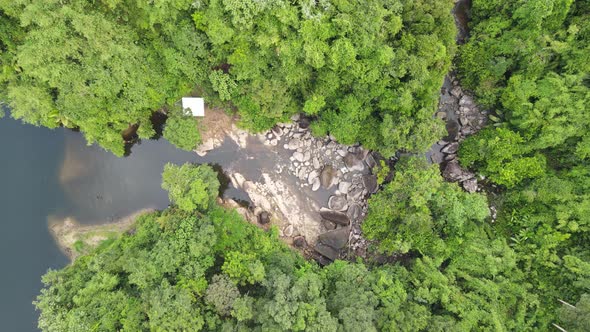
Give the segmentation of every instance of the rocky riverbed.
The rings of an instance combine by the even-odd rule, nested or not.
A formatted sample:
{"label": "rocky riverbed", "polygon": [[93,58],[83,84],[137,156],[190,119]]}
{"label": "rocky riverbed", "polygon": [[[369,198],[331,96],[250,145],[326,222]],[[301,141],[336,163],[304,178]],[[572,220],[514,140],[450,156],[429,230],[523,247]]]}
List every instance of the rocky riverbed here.
{"label": "rocky riverbed", "polygon": [[[312,250],[331,260],[348,254],[365,255],[367,243],[361,236],[360,225],[367,213],[367,198],[378,189],[377,178],[371,172],[377,163],[375,155],[359,146],[343,146],[330,137],[314,137],[310,132],[308,119],[296,115],[290,123],[279,124],[264,134],[252,135],[238,129],[232,122],[224,126],[226,139],[234,141],[244,156],[223,167],[234,187],[244,190],[254,205],[249,209],[241,208],[242,213],[252,221],[264,225],[275,225],[279,230],[280,235],[285,241],[313,254]],[[212,151],[224,141],[219,135],[205,141],[197,151],[201,156]],[[220,115],[214,115],[218,120]],[[224,121],[233,121],[228,118]]]}

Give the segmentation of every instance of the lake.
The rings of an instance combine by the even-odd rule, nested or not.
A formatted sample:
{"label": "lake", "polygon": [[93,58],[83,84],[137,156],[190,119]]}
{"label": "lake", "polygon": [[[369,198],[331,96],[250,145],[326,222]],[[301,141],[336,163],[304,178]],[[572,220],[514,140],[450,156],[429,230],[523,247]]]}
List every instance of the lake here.
{"label": "lake", "polygon": [[[50,268],[60,268],[68,264],[67,258],[60,252],[48,230],[48,222],[70,217],[83,224],[93,224],[114,221],[143,208],[164,209],[169,203],[167,193],[160,188],[162,167],[168,162],[179,164],[186,162],[221,164],[229,163],[236,158],[238,146],[229,141],[202,158],[194,153],[177,149],[164,140],[144,140],[133,146],[130,155],[124,158],[118,158],[95,145],[87,146],[82,134],[61,128],[53,130],[26,125],[10,118],[7,113],[0,121],[0,150],[2,157],[0,164],[0,206],[2,210],[3,229],[0,235],[0,256],[3,266],[0,281],[2,292],[0,299],[0,319],[3,331],[39,331],[36,327],[38,315],[32,303],[41,288],[41,276]],[[244,200],[248,199],[246,194],[228,185],[223,196]]]}

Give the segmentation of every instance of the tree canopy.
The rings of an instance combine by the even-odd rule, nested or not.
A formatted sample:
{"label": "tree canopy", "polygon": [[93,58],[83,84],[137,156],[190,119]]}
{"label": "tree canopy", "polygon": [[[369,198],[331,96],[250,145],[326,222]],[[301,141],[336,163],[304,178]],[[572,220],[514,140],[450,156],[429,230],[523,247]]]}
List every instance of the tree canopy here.
{"label": "tree canopy", "polygon": [[[174,207],[139,217],[133,230],[103,244],[63,269],[49,272],[42,278],[45,286],[35,304],[40,311],[39,327],[45,331],[112,330],[137,331],[157,330],[176,331],[246,331],[414,331],[487,329],[502,330],[525,330],[530,328],[538,303],[521,271],[516,266],[514,254],[503,239],[492,239],[482,230],[470,230],[469,234],[453,237],[465,240],[441,259],[423,256],[404,266],[398,263],[371,267],[359,262],[338,261],[324,268],[304,259],[300,254],[290,249],[278,239],[276,230],[264,231],[247,222],[235,212],[211,203],[197,211],[189,211]],[[197,188],[192,182],[200,182],[201,175],[188,180],[181,187]],[[197,170],[194,166],[185,165],[174,170]],[[176,178],[183,179],[187,177],[176,174]]]}
{"label": "tree canopy", "polygon": [[590,251],[587,244],[590,229],[588,217],[590,202],[588,151],[590,88],[588,77],[590,68],[590,7],[587,1],[561,0],[503,1],[477,1],[473,2],[473,18],[470,41],[460,50],[459,67],[464,83],[474,90],[480,103],[494,111],[492,118],[494,125],[471,137],[461,144],[459,154],[461,163],[476,170],[499,186],[493,203],[498,207],[497,229],[508,238],[517,255],[517,261],[522,270],[527,274],[542,302],[544,327],[558,320],[559,299],[574,303],[590,288]]}
{"label": "tree canopy", "polygon": [[[188,0],[141,3],[137,1],[102,1],[89,3],[81,0],[56,1],[20,0],[0,2],[1,31],[7,31],[8,39],[1,41],[3,74],[0,80],[6,86],[13,116],[29,123],[52,128],[61,125],[81,129],[90,144],[95,142],[121,156],[124,152],[121,132],[131,125],[139,125],[139,138],[146,138],[154,135],[149,122],[150,113],[165,105],[171,105],[195,86],[199,87],[210,103],[235,109],[240,114],[242,126],[254,131],[266,130],[296,113],[303,112],[315,118],[314,131],[318,134],[330,133],[344,144],[361,143],[388,156],[399,150],[424,151],[443,134],[443,123],[433,117],[440,85],[449,68],[455,49],[454,39],[455,29],[450,13],[452,0],[426,0],[417,2],[408,0],[270,1]],[[364,20],[357,18],[357,8],[363,8]],[[170,119],[177,126],[178,120]]]}

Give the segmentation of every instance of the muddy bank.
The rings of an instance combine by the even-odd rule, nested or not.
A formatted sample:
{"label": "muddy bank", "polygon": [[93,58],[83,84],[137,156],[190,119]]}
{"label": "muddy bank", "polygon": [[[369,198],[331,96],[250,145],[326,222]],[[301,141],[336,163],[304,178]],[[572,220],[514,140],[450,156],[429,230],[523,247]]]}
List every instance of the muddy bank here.
{"label": "muddy bank", "polygon": [[61,220],[52,216],[48,217],[49,229],[58,246],[62,251],[71,261],[95,248],[102,242],[109,239],[114,239],[126,232],[132,229],[136,219],[140,215],[154,211],[156,209],[146,208],[113,222],[97,225],[82,225],[73,218],[69,217]]}

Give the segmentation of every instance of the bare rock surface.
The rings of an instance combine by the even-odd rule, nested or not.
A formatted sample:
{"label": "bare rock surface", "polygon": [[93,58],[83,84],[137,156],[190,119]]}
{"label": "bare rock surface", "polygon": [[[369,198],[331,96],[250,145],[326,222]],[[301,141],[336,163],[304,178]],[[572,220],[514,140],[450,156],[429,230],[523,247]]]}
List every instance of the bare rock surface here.
{"label": "bare rock surface", "polygon": [[[278,226],[280,236],[288,243],[297,248],[315,248],[320,255],[332,260],[339,257],[340,249],[348,244],[351,250],[366,248],[367,244],[361,236],[360,226],[367,212],[367,197],[377,190],[376,178],[371,175],[373,167],[379,163],[373,154],[359,146],[345,146],[335,141],[333,137],[314,137],[309,130],[309,121],[301,115],[293,116],[294,122],[279,124],[268,131],[257,135],[250,134],[237,128],[234,123],[224,125],[225,140],[229,139],[236,146],[235,161],[224,166],[233,187],[244,192],[251,202],[250,208],[239,207],[253,222],[266,228],[270,225]],[[215,147],[211,149],[212,144],[205,144],[206,153],[217,153]],[[325,241],[319,242],[320,237]]]}

